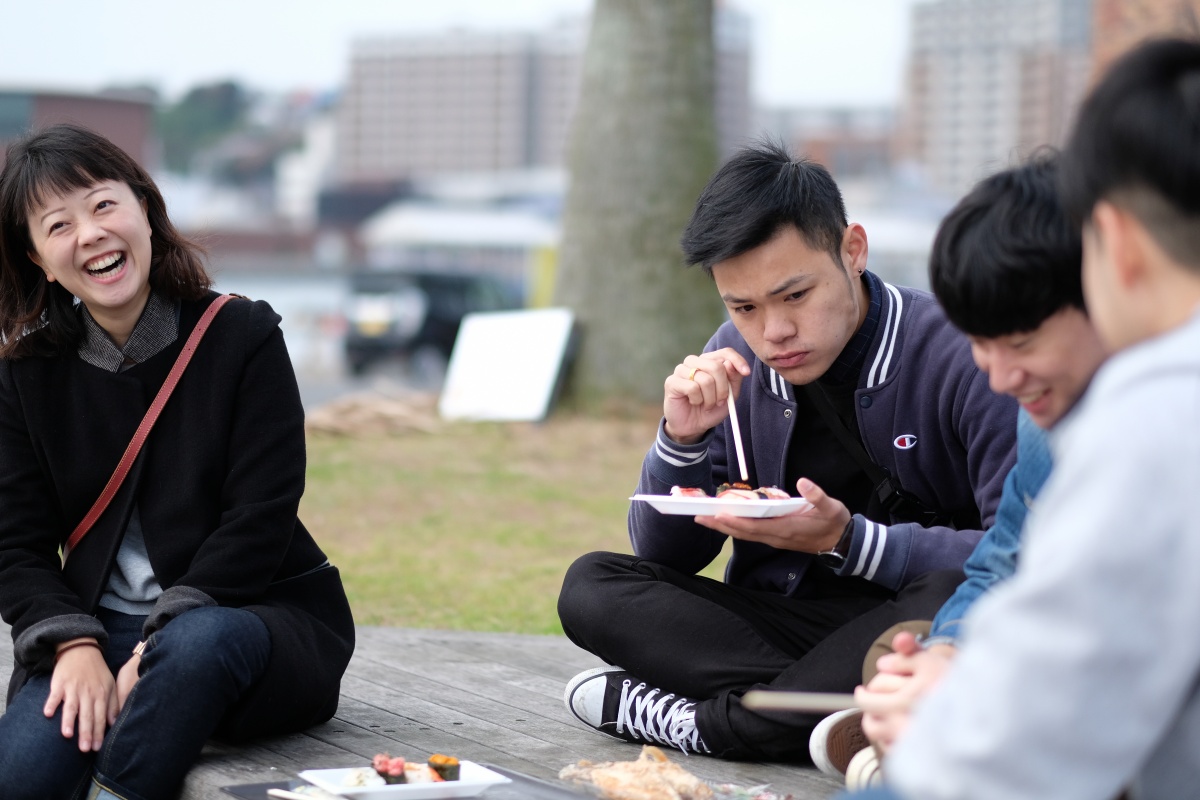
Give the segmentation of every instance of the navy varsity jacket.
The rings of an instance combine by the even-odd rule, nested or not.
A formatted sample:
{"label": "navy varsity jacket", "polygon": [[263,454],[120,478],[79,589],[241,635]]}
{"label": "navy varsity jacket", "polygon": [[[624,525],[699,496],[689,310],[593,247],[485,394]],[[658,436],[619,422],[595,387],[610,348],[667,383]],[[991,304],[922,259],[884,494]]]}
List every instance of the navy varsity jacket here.
{"label": "navy varsity jacket", "polygon": [[[954,520],[970,520],[971,528],[931,527],[889,519],[870,520],[855,514],[852,548],[839,574],[859,576],[895,590],[928,571],[960,568],[995,517],[1005,477],[1014,463],[1017,405],[1012,398],[994,394],[971,358],[968,340],[948,322],[931,293],[885,284],[881,318],[854,395],[859,432],[868,456],[926,504]],[[751,486],[779,486],[795,495],[795,487],[783,485],[796,407],[793,386],[755,356],[731,322],[724,323],[706,345],[705,352],[732,346],[747,359],[753,372],[743,382],[737,406]],[[658,437],[644,461],[637,493],[666,494],[675,485],[713,489],[730,478],[728,455],[735,451],[728,419],[694,445],[680,445],[667,438],[660,421]],[[691,517],[663,515],[644,502],[632,501],[628,526],[636,555],[694,575],[718,556],[727,536],[695,524]],[[815,556],[735,539],[725,581],[747,588],[795,594]]]}

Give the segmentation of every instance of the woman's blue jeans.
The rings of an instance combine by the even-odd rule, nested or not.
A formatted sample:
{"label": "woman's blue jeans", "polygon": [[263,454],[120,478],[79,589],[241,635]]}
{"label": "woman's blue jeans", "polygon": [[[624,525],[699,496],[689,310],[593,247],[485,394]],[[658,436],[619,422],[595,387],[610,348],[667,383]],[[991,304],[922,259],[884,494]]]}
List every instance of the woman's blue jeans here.
{"label": "woman's blue jeans", "polygon": [[[75,737],[68,739],[61,735],[61,707],[49,720],[41,713],[50,691],[50,673],[37,674],[22,687],[0,719],[0,796],[8,800],[67,800],[83,797],[94,781],[101,789],[99,797],[115,796],[129,800],[157,800],[173,796],[225,713],[264,674],[270,653],[270,638],[265,624],[253,613],[239,609],[205,606],[181,614],[151,636],[143,654],[140,677],[98,753],[80,753]],[[115,675],[128,659],[140,638],[144,617],[125,615],[101,608],[97,616],[110,635],[104,658]]]}

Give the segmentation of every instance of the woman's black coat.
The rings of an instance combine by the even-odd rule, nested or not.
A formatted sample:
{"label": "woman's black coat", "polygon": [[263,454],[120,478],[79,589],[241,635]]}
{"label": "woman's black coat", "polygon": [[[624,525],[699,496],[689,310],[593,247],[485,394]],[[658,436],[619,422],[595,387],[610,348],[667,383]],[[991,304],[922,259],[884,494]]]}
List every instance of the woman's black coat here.
{"label": "woman's black coat", "polygon": [[[99,495],[193,327],[215,294],[201,301],[182,303],[177,342],[144,362],[119,373],[104,371],[74,356],[0,361],[0,610],[16,641],[29,627],[61,615],[94,614],[136,501],[152,567],[166,598],[184,597],[182,606],[160,600],[149,622],[160,626],[205,594],[219,605],[249,609],[263,619],[271,634],[272,652],[267,674],[228,716],[220,732],[233,738],[297,729],[330,718],[336,708],[340,679],[353,649],[353,621],[337,574],[296,515],[304,486],[305,454],[302,405],[276,315],[266,303],[234,299],[217,314],[115,500],[61,567],[59,548]],[[52,666],[53,641],[44,643],[51,650],[18,660],[10,695],[28,672]]]}

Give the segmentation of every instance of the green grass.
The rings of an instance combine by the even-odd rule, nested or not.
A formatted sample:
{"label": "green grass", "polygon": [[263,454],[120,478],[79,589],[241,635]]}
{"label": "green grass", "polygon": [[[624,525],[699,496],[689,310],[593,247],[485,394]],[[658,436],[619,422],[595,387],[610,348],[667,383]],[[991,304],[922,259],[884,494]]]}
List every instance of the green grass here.
{"label": "green grass", "polygon": [[[643,457],[653,439],[657,420],[648,415],[638,420],[558,416],[543,424],[438,424],[433,432],[346,438],[312,433],[308,448],[308,480],[301,517],[342,573],[358,624],[529,633],[562,633],[554,607],[564,572],[576,556],[595,550],[631,551],[624,520]],[[725,563],[723,557],[703,574],[719,576]]]}

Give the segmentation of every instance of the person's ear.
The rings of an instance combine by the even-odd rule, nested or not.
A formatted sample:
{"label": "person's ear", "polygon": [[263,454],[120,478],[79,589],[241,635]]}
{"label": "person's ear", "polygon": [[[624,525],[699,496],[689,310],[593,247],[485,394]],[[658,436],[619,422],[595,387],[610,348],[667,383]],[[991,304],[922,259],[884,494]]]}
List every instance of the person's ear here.
{"label": "person's ear", "polygon": [[46,269],[40,260],[36,251],[34,250],[27,251],[27,256],[33,264],[43,271],[48,282],[54,282],[55,280],[54,276]]}
{"label": "person's ear", "polygon": [[857,223],[850,223],[844,232],[841,247],[843,263],[851,276],[860,277],[866,269],[868,248],[867,238],[863,226]]}
{"label": "person's ear", "polygon": [[1146,260],[1138,233],[1140,226],[1131,214],[1103,199],[1094,206],[1091,220],[1097,243],[1110,263],[1119,286],[1124,289],[1130,289],[1145,277]]}

